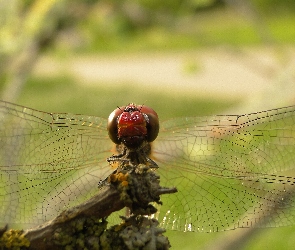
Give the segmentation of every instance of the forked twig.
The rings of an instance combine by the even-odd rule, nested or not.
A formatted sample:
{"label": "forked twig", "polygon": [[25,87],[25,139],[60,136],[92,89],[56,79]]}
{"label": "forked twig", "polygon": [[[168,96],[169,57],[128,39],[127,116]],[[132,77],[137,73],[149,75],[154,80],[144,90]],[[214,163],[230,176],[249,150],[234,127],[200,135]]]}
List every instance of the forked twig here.
{"label": "forked twig", "polygon": [[[147,166],[141,164],[135,167],[133,166],[125,166],[109,177],[110,183],[102,188],[98,194],[84,203],[63,212],[54,219],[33,229],[27,230],[24,234],[26,238],[30,241],[30,245],[29,249],[66,249],[76,249],[80,247],[88,247],[90,249],[133,249],[139,246],[151,249],[162,249],[168,249],[170,246],[168,239],[161,234],[166,230],[157,228],[158,222],[154,219],[148,219],[143,215],[149,215],[157,211],[149,202],[161,203],[159,195],[177,192],[176,188],[164,188],[159,185],[159,177]],[[105,218],[115,211],[121,210],[125,206],[129,208],[132,216],[128,218],[122,218],[126,221],[123,224],[114,226],[107,230]]]}

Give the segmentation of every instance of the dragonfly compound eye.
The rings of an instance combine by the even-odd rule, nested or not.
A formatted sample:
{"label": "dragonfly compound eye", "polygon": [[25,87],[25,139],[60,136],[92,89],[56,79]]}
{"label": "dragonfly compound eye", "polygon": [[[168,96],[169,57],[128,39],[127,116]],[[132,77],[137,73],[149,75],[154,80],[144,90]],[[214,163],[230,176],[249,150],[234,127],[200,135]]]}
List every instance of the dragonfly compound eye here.
{"label": "dragonfly compound eye", "polygon": [[126,147],[131,148],[138,147],[144,141],[151,142],[156,139],[159,130],[159,126],[158,115],[154,110],[149,107],[139,105],[129,104],[129,105],[115,109],[110,115],[108,119],[108,130],[109,136],[112,141],[117,144],[123,143]]}

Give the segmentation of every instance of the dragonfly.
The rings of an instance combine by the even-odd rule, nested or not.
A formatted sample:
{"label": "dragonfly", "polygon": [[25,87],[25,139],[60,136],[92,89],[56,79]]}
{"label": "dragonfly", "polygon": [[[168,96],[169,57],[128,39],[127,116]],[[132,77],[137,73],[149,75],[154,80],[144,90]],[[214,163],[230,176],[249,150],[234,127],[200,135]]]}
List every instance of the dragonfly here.
{"label": "dragonfly", "polygon": [[[156,172],[160,177],[161,186],[177,188],[177,193],[161,196],[162,205],[158,205],[158,212],[153,216],[160,221],[160,226],[170,230],[201,232],[213,232],[246,227],[277,227],[295,224],[295,198],[294,194],[295,172],[295,105],[269,110],[239,115],[220,115],[204,117],[187,117],[170,119],[159,123],[159,132],[156,139],[151,140],[151,152],[150,159],[158,165]],[[52,219],[65,209],[80,204],[99,192],[97,185],[114,171],[106,160],[115,153],[115,144],[109,137],[107,129],[108,123],[107,118],[66,113],[48,113],[0,100],[0,226],[8,225],[12,227],[28,228]]]}

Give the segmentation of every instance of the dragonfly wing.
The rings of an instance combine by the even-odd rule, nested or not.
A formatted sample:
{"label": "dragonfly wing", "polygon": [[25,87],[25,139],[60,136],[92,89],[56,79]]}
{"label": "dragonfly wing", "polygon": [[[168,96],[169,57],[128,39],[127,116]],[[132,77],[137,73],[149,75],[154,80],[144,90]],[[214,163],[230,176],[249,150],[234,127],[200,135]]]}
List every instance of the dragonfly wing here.
{"label": "dragonfly wing", "polygon": [[66,208],[80,203],[98,191],[97,187],[99,180],[107,177],[111,170],[105,160],[110,156],[112,145],[108,137],[106,127],[106,120],[98,117],[68,114],[48,113],[39,111],[5,102],[0,101],[0,204],[0,213],[1,223],[15,224],[27,224],[22,226],[41,223],[50,219]]}
{"label": "dragonfly wing", "polygon": [[[178,193],[160,197],[164,204],[159,210],[158,217],[164,227],[184,231],[198,231],[207,232],[231,229],[239,227],[276,226],[294,224],[295,211],[294,198],[291,194],[295,183],[295,179],[291,177],[295,164],[295,106],[244,115],[239,115],[172,119],[162,124],[158,139],[153,144],[152,150],[154,159],[159,165],[159,172],[161,179],[161,185],[168,187],[174,186],[178,188]],[[263,225],[261,223],[267,216],[274,213],[276,214]],[[289,207],[286,213],[285,207]]]}

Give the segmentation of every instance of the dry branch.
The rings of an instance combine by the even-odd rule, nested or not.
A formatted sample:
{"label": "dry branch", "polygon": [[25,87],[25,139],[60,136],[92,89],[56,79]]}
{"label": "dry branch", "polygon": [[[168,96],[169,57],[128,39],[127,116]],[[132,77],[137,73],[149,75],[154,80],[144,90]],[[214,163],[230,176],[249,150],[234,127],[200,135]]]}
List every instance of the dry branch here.
{"label": "dry branch", "polygon": [[86,202],[82,204],[67,210],[63,212],[54,219],[34,229],[31,229],[26,232],[25,235],[29,240],[31,244],[30,249],[50,249],[54,249],[55,246],[53,238],[56,230],[64,225],[68,225],[71,221],[76,220],[80,218],[86,217],[90,217],[103,218],[109,216],[112,212],[120,210],[124,207],[124,202],[120,198],[120,193],[117,189],[110,185],[111,186],[105,186],[101,191],[101,192]]}
{"label": "dry branch", "polygon": [[[159,185],[159,176],[147,166],[141,164],[135,167],[131,166],[121,168],[114,174],[110,178],[110,183],[102,188],[98,194],[84,203],[63,212],[54,219],[34,229],[26,230],[25,237],[30,240],[30,245],[29,249],[66,249],[77,249],[81,248],[96,249],[132,249],[141,246],[137,249],[167,249],[170,247],[168,239],[161,234],[166,230],[157,227],[159,223],[155,220],[146,218],[142,215],[149,215],[157,211],[149,202],[160,203],[160,195],[178,192],[175,188],[164,188]],[[115,211],[121,210],[125,206],[129,208],[132,216],[128,218],[123,218],[126,222],[106,230],[106,223],[105,218]]]}

